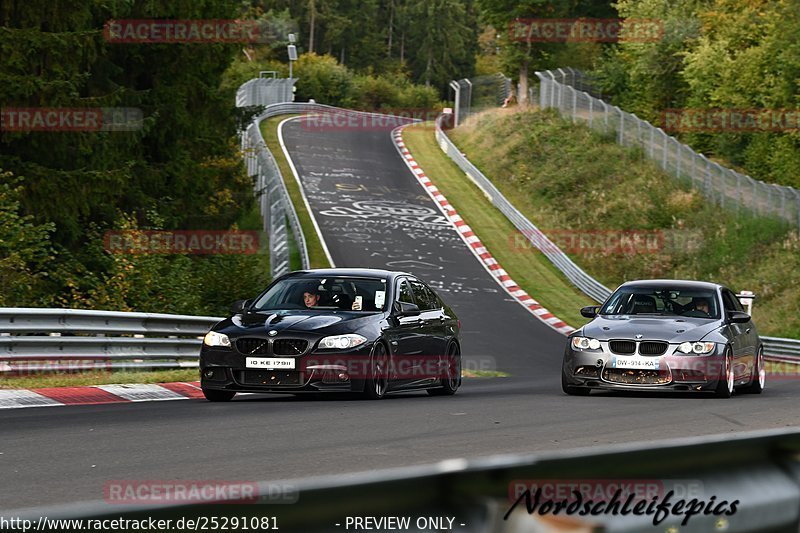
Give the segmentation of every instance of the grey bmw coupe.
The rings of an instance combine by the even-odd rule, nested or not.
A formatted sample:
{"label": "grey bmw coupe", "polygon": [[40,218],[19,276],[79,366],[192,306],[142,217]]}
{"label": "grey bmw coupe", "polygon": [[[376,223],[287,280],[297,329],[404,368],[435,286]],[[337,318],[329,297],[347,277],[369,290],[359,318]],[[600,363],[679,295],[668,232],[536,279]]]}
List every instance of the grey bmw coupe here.
{"label": "grey bmw coupe", "polygon": [[744,310],[737,296],[729,289],[721,285],[705,282],[670,280],[641,280],[623,284],[600,306],[589,306],[581,310],[582,315],[593,320],[570,335],[565,349],[562,368],[562,389],[568,395],[588,395],[592,389],[655,391],[703,391],[715,393],[718,397],[729,398],[735,390],[759,394],[765,387],[765,368],[762,343],[750,316]]}

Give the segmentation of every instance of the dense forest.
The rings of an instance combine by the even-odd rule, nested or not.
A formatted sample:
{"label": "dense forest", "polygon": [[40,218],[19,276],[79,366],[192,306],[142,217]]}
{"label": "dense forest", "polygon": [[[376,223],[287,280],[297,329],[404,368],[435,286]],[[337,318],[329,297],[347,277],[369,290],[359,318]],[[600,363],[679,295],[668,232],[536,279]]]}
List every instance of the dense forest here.
{"label": "dense forest", "polygon": [[[599,88],[617,104],[657,123],[663,108],[758,107],[796,109],[800,98],[800,8],[796,0],[620,0],[614,3],[585,0],[115,0],[96,1],[4,0],[0,5],[0,104],[5,108],[128,108],[142,111],[140,127],[126,131],[43,132],[3,130],[0,149],[0,306],[64,306],[195,313],[222,313],[232,294],[252,294],[269,279],[263,255],[212,256],[111,254],[103,248],[103,235],[110,230],[260,229],[251,184],[242,167],[236,134],[245,116],[233,107],[235,88],[265,69],[288,76],[287,47],[289,33],[297,35],[297,98],[363,109],[442,107],[449,98],[449,80],[502,71],[525,89],[535,70],[569,65],[593,71]],[[696,147],[761,179],[800,186],[800,136],[795,132],[687,134],[684,139]],[[664,38],[656,42],[529,42],[514,38],[509,29],[516,19],[619,17],[659,19],[665,26]],[[252,43],[115,43],[106,38],[105,24],[119,19],[244,20],[257,22],[264,38]]]}

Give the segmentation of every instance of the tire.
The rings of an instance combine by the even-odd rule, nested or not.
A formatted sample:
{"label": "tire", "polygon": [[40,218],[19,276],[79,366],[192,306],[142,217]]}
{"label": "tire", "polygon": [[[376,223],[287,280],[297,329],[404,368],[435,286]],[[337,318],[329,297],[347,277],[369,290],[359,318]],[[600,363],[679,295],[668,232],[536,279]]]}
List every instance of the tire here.
{"label": "tire", "polygon": [[211,402],[227,402],[233,399],[236,394],[235,392],[221,390],[207,389],[203,388],[202,391],[206,399]]}
{"label": "tire", "polygon": [[387,355],[385,345],[378,341],[373,349],[370,359],[369,371],[370,375],[365,381],[364,390],[362,394],[364,398],[372,400],[378,400],[384,398],[388,389],[389,381],[389,356]]}
{"label": "tire", "polygon": [[450,396],[454,395],[460,386],[462,381],[461,374],[461,356],[458,344],[452,343],[448,349],[447,358],[447,368],[448,378],[442,378],[442,386],[431,389],[427,389],[427,393],[432,396]]}
{"label": "tire", "polygon": [[731,349],[727,348],[724,355],[724,365],[720,372],[720,374],[715,392],[715,395],[719,398],[729,398],[733,395],[734,389],[734,376],[733,359]]}
{"label": "tire", "polygon": [[766,384],[766,375],[765,364],[763,354],[763,347],[759,347],[754,364],[753,371],[751,377],[751,383],[747,386],[741,389],[743,392],[751,394],[761,394],[765,388]]}
{"label": "tire", "polygon": [[567,381],[566,376],[562,369],[562,391],[566,394],[572,396],[589,396],[591,391],[589,388],[572,386]]}

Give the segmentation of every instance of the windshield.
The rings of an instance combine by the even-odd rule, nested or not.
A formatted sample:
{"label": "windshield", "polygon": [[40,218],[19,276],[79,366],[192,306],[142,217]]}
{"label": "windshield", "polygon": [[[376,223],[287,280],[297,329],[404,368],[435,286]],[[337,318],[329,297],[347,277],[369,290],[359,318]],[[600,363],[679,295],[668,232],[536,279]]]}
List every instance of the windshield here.
{"label": "windshield", "polygon": [[718,319],[720,315],[714,291],[709,289],[681,289],[666,287],[622,287],[615,292],[601,309],[600,314],[607,315],[676,315],[688,317]]}
{"label": "windshield", "polygon": [[299,309],[374,312],[383,311],[386,305],[386,280],[377,278],[335,277],[296,277],[283,280],[270,287],[268,291],[258,298],[250,309],[254,311],[274,311]]}

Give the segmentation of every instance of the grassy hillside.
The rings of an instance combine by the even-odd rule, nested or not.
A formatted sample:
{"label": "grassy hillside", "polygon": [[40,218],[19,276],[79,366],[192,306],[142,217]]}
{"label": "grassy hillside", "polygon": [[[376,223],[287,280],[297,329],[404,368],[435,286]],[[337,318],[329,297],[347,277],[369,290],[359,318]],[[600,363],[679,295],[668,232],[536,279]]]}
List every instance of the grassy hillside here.
{"label": "grassy hillside", "polygon": [[[450,133],[457,145],[529,219],[562,244],[571,243],[570,257],[610,288],[626,280],[655,277],[697,279],[725,283],[735,290],[752,290],[759,295],[753,312],[761,333],[800,338],[800,233],[780,221],[723,210],[707,201],[700,193],[680,185],[647,160],[639,150],[620,147],[613,140],[563,120],[551,111],[495,111],[479,115]],[[637,246],[617,246],[617,238],[637,238],[643,239]],[[519,250],[522,244],[514,240],[506,245]],[[541,255],[534,248],[522,249],[526,254]],[[535,298],[540,297],[536,287],[527,287]],[[472,185],[463,177],[464,188]]]}
{"label": "grassy hillside", "polygon": [[579,313],[580,307],[596,303],[580,292],[541,254],[532,254],[526,249],[513,246],[516,230],[500,211],[496,209],[485,195],[439,148],[435,140],[432,124],[421,125],[406,128],[403,135],[405,143],[425,172],[445,196],[512,278],[545,307],[572,326],[577,327],[587,322]]}

